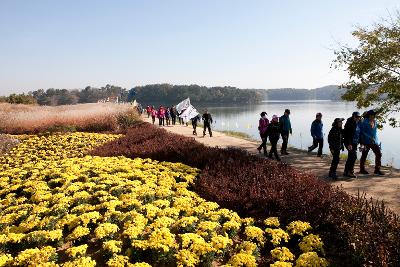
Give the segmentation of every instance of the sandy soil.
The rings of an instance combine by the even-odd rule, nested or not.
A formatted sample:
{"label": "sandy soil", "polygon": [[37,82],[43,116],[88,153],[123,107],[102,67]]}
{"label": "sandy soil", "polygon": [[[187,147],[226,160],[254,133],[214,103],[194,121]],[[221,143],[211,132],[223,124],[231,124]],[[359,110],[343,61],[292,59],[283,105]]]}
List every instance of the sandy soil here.
{"label": "sandy soil", "polygon": [[0,134],[0,156],[4,155],[5,154],[15,146],[20,142],[16,139],[12,138],[9,136],[4,134]]}
{"label": "sandy soil", "polygon": [[[376,200],[383,200],[391,209],[400,214],[400,170],[392,168],[386,167],[382,170],[387,174],[381,178],[373,175],[360,175],[355,179],[346,180],[340,177],[336,182],[328,181],[333,185],[340,186],[349,193],[355,195],[359,193],[365,192],[368,197],[372,197]],[[327,175],[329,171],[330,161],[330,156],[325,156],[322,158],[318,158],[315,153],[310,153],[297,149],[290,148],[288,151],[290,155],[282,157],[282,161],[287,163],[302,171],[311,173],[322,179],[327,179]],[[207,134],[206,138],[202,136],[202,128],[197,129],[198,136],[194,136],[197,141],[209,146],[215,146],[223,148],[230,147],[235,147],[244,149],[254,154],[258,154],[257,148],[259,143],[254,141],[246,140],[226,135],[222,133],[214,131],[212,139]],[[193,137],[191,125],[187,126],[178,125],[172,126],[163,127],[168,131],[186,136]],[[338,175],[343,173],[344,161],[341,161],[338,169]],[[373,174],[373,165],[368,170]],[[143,120],[150,122],[146,115]],[[356,165],[356,171],[358,170]]]}

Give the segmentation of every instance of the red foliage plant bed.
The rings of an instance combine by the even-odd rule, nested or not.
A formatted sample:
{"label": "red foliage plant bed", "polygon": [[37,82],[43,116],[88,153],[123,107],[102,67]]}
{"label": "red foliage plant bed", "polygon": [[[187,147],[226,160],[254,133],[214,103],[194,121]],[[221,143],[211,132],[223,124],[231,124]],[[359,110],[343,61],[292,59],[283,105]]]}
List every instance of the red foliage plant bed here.
{"label": "red foliage plant bed", "polygon": [[260,219],[270,216],[278,216],[283,221],[304,220],[310,222],[323,237],[325,241],[329,258],[341,266],[369,265],[374,266],[400,266],[400,224],[398,218],[383,206],[377,205],[363,197],[355,198],[339,189],[331,187],[328,183],[311,175],[303,173],[285,164],[257,157],[239,149],[224,149],[207,147],[197,142],[193,139],[170,133],[146,123],[139,123],[127,130],[125,136],[96,149],[91,154],[101,156],[116,156],[123,155],[131,158],[140,157],[162,161],[179,162],[202,169],[202,173],[194,189],[203,197],[216,202],[223,206],[234,210],[245,216],[251,216]]}

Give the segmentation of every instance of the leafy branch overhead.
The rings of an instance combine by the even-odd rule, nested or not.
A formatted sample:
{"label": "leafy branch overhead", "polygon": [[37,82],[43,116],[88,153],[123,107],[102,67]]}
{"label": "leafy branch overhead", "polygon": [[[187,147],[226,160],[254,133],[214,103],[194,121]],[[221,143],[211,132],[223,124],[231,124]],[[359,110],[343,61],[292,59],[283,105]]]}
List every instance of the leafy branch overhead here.
{"label": "leafy branch overhead", "polygon": [[342,98],[348,101],[356,101],[359,108],[374,107],[380,112],[379,118],[384,123],[388,122],[391,126],[396,127],[400,126],[400,121],[396,115],[400,110],[400,14],[398,11],[394,17],[375,24],[371,27],[358,27],[352,34],[358,41],[358,46],[354,48],[352,47],[342,46],[339,50],[335,51],[336,58],[333,63],[333,66],[338,69],[345,68],[349,75],[349,81],[341,86],[347,89]]}

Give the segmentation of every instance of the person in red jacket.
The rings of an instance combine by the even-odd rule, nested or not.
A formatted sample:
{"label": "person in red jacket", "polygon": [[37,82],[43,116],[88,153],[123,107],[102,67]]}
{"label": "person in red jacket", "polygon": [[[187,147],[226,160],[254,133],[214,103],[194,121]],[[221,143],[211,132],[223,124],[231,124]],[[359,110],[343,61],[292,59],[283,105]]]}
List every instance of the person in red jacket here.
{"label": "person in red jacket", "polygon": [[150,117],[151,113],[152,110],[150,106],[147,106],[146,109],[147,114],[148,118]]}
{"label": "person in red jacket", "polygon": [[155,107],[153,106],[152,105],[151,112],[152,121],[153,125],[154,125],[156,117],[158,116],[158,113]]}
{"label": "person in red jacket", "polygon": [[267,147],[266,142],[267,144],[268,130],[267,132],[269,121],[267,118],[267,113],[262,111],[260,115],[261,117],[259,121],[259,125],[258,128],[262,142],[258,148],[257,149],[259,152],[260,154],[262,149],[263,149],[264,155],[267,156]]}
{"label": "person in red jacket", "polygon": [[159,126],[165,126],[165,110],[163,106],[160,106],[159,110],[158,110]]}

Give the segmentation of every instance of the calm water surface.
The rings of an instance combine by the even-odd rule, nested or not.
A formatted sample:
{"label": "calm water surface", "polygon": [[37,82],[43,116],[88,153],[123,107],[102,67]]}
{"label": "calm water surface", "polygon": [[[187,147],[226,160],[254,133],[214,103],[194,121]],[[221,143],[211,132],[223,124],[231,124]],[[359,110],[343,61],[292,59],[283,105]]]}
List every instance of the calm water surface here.
{"label": "calm water surface", "polygon": [[[251,105],[224,107],[209,107],[208,109],[212,114],[215,121],[214,128],[217,130],[231,130],[243,132],[248,134],[255,138],[259,138],[258,129],[257,129],[261,111],[266,111],[270,120],[273,114],[281,116],[285,108],[291,109],[291,121],[293,130],[293,134],[289,139],[289,145],[299,148],[305,149],[312,144],[312,138],[310,135],[310,127],[312,122],[315,118],[315,114],[320,111],[323,115],[324,130],[325,136],[324,153],[328,153],[327,136],[334,118],[338,117],[349,118],[353,111],[357,110],[354,103],[325,101],[266,101],[261,104],[255,105]],[[378,132],[378,138],[382,145],[383,163],[400,168],[400,128],[393,128],[389,126],[385,126],[383,130]],[[371,157],[374,154],[370,151]],[[199,107],[199,111],[203,109]]]}

